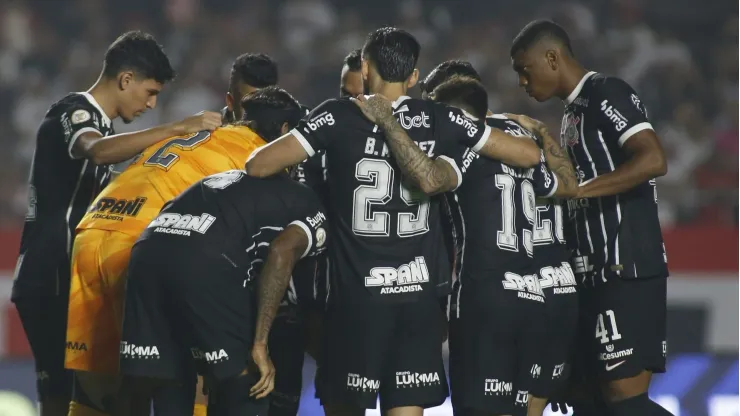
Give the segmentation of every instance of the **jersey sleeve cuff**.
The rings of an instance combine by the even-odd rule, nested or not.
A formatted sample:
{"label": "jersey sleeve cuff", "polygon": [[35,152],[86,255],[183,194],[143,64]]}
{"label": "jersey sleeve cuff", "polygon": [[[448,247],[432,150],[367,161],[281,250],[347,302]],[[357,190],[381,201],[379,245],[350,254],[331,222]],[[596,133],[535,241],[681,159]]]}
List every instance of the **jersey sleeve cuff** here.
{"label": "jersey sleeve cuff", "polygon": [[297,220],[290,223],[289,225],[296,225],[303,229],[307,237],[308,241],[307,247],[304,252],[301,256],[301,259],[305,257],[310,252],[313,247],[313,239],[311,230],[303,221]]}
{"label": "jersey sleeve cuff", "polygon": [[316,152],[308,141],[303,134],[299,132],[296,128],[295,128],[290,131],[290,132],[299,142],[302,146],[308,155],[310,157],[314,156]]}
{"label": "jersey sleeve cuff", "polygon": [[644,130],[648,129],[650,130],[654,130],[650,122],[643,122],[637,124],[626,131],[620,136],[618,140],[618,144],[620,147],[631,137],[638,132]]}
{"label": "jersey sleeve cuff", "polygon": [[491,127],[487,125],[486,125],[481,138],[480,139],[472,149],[474,151],[477,153],[482,149],[488,140],[491,132]]}
{"label": "jersey sleeve cuff", "polygon": [[456,185],[451,191],[457,190],[461,185],[463,180],[463,176],[461,171],[458,166],[455,160],[449,157],[442,155],[441,154],[438,158],[447,162],[451,165],[456,173],[457,179],[457,183]]}
{"label": "jersey sleeve cuff", "polygon": [[76,131],[70,139],[69,141],[68,150],[69,156],[73,159],[79,159],[79,156],[74,156],[72,151],[75,144],[80,135],[90,132],[94,132],[99,134],[102,136],[104,135],[98,130],[92,127],[86,127]]}
{"label": "jersey sleeve cuff", "polygon": [[554,196],[558,189],[559,185],[559,181],[557,175],[553,174],[552,176],[553,176],[554,183],[552,188],[550,192],[544,197],[546,198],[551,198]]}

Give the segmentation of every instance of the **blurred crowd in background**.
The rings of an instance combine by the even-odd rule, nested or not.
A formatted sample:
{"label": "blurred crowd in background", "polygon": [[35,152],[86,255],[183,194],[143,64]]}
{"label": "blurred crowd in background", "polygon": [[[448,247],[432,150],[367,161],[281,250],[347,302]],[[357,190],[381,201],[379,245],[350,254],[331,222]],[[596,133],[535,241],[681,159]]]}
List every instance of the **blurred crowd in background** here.
{"label": "blurred crowd in background", "polygon": [[571,36],[576,56],[591,70],[623,78],[638,91],[669,158],[668,176],[658,179],[662,226],[688,224],[738,225],[738,11],[735,3],[721,0],[650,0],[529,1],[467,0],[4,0],[0,6],[0,186],[0,227],[20,227],[26,210],[26,182],[35,145],[35,130],[49,106],[68,92],[85,90],[97,79],[106,47],[122,32],[135,29],[151,32],[163,44],[179,75],[164,91],[156,107],[131,125],[116,124],[119,133],[181,118],[205,109],[222,108],[231,62],[243,52],[265,52],[279,62],[280,84],[306,105],[314,105],[339,94],[339,75],[343,57],[354,48],[362,47],[366,33],[380,26],[393,25],[412,32],[423,46],[418,66],[424,76],[440,61],[456,58],[468,60],[479,70],[489,91],[493,111],[525,113],[547,122],[553,132],[559,131],[562,103],[536,104],[519,87],[509,59],[509,43],[525,23],[536,18],[551,18],[564,26]]}

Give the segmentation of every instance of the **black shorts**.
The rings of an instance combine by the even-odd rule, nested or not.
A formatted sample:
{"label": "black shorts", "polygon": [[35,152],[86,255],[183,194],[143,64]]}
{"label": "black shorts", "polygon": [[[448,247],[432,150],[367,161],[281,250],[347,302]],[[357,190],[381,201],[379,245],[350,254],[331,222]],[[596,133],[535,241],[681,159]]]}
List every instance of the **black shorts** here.
{"label": "black shorts", "polygon": [[529,391],[534,396],[544,398],[550,397],[564,389],[570,373],[573,350],[576,340],[579,312],[579,302],[576,283],[571,267],[568,262],[552,262],[548,265],[542,265],[539,269],[541,287],[546,297],[544,318],[539,321],[542,326],[541,334],[542,338],[540,344],[541,348],[537,358],[541,368],[541,374],[534,379]]}
{"label": "black shorts", "polygon": [[469,410],[481,411],[491,414],[526,415],[529,390],[535,377],[539,376],[542,370],[539,360],[541,336],[539,332],[545,309],[544,296],[537,295],[537,289],[521,296],[522,292],[503,289],[502,276],[485,283],[465,283],[456,286],[453,298],[458,300],[451,313],[449,341],[450,355],[450,383],[453,405],[458,411]]}
{"label": "black shorts", "polygon": [[303,367],[305,348],[304,328],[297,306],[291,305],[281,307],[272,326],[268,341],[269,352],[276,371],[275,388],[269,397],[269,415],[297,415],[302,387]]}
{"label": "black shorts", "polygon": [[442,353],[444,318],[436,299],[404,303],[389,303],[376,300],[366,300],[355,302],[330,303],[327,313],[325,339],[317,380],[317,395],[323,404],[338,404],[372,409],[376,408],[379,393],[381,408],[385,410],[405,406],[434,407],[442,404],[448,395],[448,389],[443,362]]}
{"label": "black shorts", "polygon": [[126,375],[176,380],[187,376],[193,364],[199,373],[219,380],[239,374],[246,368],[253,340],[255,304],[251,287],[243,282],[246,274],[220,255],[206,253],[203,249],[168,246],[145,241],[134,245],[128,271],[120,357],[121,372]]}
{"label": "black shorts", "polygon": [[666,338],[666,304],[667,278],[658,277],[646,279],[626,279],[614,278],[595,286],[579,286],[580,307],[577,351],[576,355],[584,361],[576,363],[586,380],[610,381],[633,377],[646,370],[656,373],[665,373],[667,343]]}
{"label": "black shorts", "polygon": [[43,401],[51,398],[67,400],[71,400],[72,392],[72,371],[64,369],[65,356],[68,302],[68,290],[64,290],[64,295],[57,296],[21,297],[14,300],[35,361],[35,368],[37,379],[38,400]]}

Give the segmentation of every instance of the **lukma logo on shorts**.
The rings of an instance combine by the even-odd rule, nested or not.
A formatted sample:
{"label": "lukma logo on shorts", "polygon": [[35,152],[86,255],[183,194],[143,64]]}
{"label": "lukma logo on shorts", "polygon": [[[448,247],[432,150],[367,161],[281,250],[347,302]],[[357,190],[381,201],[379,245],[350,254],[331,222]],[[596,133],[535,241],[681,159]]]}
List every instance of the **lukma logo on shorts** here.
{"label": "lukma logo on shorts", "polygon": [[397,268],[391,267],[376,267],[371,269],[368,277],[365,277],[365,283],[366,287],[378,287],[383,286],[379,294],[396,294],[423,291],[421,284],[429,282],[429,272],[423,255],[415,258],[411,263],[401,265]]}
{"label": "lukma logo on shorts", "polygon": [[121,341],[120,346],[120,354],[123,358],[136,359],[159,359],[160,355],[157,346],[146,346],[131,344],[125,341]]}
{"label": "lukma logo on shorts", "polygon": [[224,361],[229,360],[229,356],[224,349],[208,352],[204,352],[197,348],[191,348],[191,353],[194,359],[199,360],[205,360],[209,364],[216,363]]}
{"label": "lukma logo on shorts", "polygon": [[150,223],[148,228],[155,228],[153,232],[179,235],[190,236],[192,231],[204,234],[214,222],[216,218],[210,214],[204,213],[199,216],[197,215],[170,213],[163,213]]}
{"label": "lukma logo on shorts", "polygon": [[507,395],[511,395],[513,390],[513,383],[509,382],[501,381],[497,379],[486,379],[484,387],[484,394],[488,396],[489,395],[494,395],[498,396]]}
{"label": "lukma logo on shorts", "polygon": [[347,388],[351,390],[360,391],[370,391],[377,392],[380,387],[380,380],[373,380],[357,374],[349,373],[347,376]]}
{"label": "lukma logo on shorts", "polygon": [[421,373],[406,371],[401,372],[396,372],[396,388],[401,388],[427,386],[435,384],[436,385],[440,384],[440,378],[439,373],[435,372],[429,373]]}

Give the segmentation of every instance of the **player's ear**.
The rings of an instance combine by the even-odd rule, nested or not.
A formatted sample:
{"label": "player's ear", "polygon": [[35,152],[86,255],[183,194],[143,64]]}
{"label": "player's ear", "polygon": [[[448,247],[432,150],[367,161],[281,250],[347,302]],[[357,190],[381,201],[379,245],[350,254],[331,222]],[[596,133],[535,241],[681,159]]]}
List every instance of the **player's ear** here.
{"label": "player's ear", "polygon": [[363,81],[366,84],[369,77],[369,61],[362,59],[361,64],[361,73]]}
{"label": "player's ear", "polygon": [[287,123],[289,122],[284,122],[281,127],[280,136],[282,136],[288,133],[291,129],[289,124]]}
{"label": "player's ear", "polygon": [[227,92],[225,98],[225,100],[226,106],[229,112],[233,112],[234,100],[234,99],[233,95],[229,92]]}
{"label": "player's ear", "polygon": [[545,54],[545,58],[549,67],[553,70],[557,70],[558,69],[559,61],[559,55],[557,51],[556,50],[548,49]]}
{"label": "player's ear", "polygon": [[414,87],[418,82],[419,78],[419,71],[416,67],[410,76],[407,80],[407,88],[410,89]]}
{"label": "player's ear", "polygon": [[124,71],[120,73],[119,73],[118,77],[119,89],[122,90],[126,90],[134,81],[134,76],[133,72],[129,71]]}

